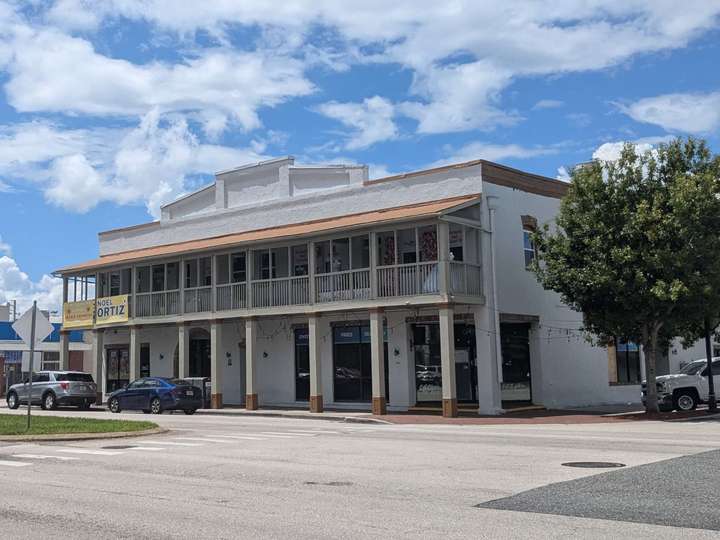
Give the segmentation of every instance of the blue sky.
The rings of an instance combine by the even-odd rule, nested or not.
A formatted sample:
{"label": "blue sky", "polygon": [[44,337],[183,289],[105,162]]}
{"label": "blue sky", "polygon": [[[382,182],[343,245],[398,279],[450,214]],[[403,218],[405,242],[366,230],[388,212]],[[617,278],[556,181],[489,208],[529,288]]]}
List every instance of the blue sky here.
{"label": "blue sky", "polygon": [[214,171],[280,155],[293,155],[301,163],[367,163],[373,177],[481,157],[552,177],[563,177],[563,168],[595,157],[612,160],[624,140],[645,149],[674,136],[694,135],[706,138],[715,151],[720,151],[720,0],[661,1],[512,2],[348,1],[290,0],[280,3],[207,0],[201,4],[163,0],[111,0],[91,3],[80,0],[0,2],[0,303],[16,298],[24,305],[34,297],[50,308],[59,304],[59,284],[48,275],[58,267],[97,256],[97,231],[153,220],[162,204],[210,180]]}

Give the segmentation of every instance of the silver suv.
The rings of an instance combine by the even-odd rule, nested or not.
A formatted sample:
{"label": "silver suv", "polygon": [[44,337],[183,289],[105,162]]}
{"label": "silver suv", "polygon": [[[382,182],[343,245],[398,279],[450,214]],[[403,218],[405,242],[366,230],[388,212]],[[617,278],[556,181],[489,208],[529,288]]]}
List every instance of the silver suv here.
{"label": "silver suv", "polygon": [[[54,409],[60,405],[72,405],[87,409],[97,400],[97,388],[91,374],[74,371],[40,371],[32,374],[32,389],[31,404],[38,404],[45,410]],[[17,409],[22,403],[27,404],[30,384],[27,378],[24,382],[12,385],[8,390],[6,399],[9,409]]]}

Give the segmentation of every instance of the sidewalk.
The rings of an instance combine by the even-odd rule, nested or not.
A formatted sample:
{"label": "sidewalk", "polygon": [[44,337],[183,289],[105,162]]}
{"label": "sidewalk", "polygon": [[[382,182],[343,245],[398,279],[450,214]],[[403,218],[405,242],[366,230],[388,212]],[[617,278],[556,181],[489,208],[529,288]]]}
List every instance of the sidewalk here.
{"label": "sidewalk", "polygon": [[196,414],[226,416],[241,416],[274,417],[331,421],[353,423],[384,424],[391,423],[386,420],[384,416],[374,416],[368,412],[330,410],[320,413],[312,413],[307,410],[301,409],[295,409],[263,408],[253,411],[249,411],[244,408],[226,407],[222,409],[199,409]]}

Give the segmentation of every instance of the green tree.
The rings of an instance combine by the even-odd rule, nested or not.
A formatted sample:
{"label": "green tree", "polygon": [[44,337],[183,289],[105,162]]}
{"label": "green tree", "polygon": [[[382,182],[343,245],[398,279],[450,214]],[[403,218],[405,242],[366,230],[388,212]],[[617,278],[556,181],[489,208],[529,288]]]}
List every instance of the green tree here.
{"label": "green tree", "polygon": [[569,189],[553,227],[546,225],[536,234],[537,258],[534,270],[544,287],[558,292],[567,304],[583,314],[584,328],[601,342],[609,336],[620,336],[640,344],[644,353],[647,388],[646,411],[658,411],[656,383],[656,360],[659,349],[675,336],[696,337],[706,315],[720,313],[720,158],[713,156],[703,141],[678,139],[641,155],[629,144],[623,148],[620,158],[614,162],[594,162],[573,169]]}

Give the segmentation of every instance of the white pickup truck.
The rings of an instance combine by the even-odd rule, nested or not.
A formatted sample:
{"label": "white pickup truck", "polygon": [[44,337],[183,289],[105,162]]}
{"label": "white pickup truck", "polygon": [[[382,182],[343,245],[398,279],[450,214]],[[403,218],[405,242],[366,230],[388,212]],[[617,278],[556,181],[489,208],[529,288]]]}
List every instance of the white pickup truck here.
{"label": "white pickup truck", "polygon": [[[687,411],[695,409],[698,404],[707,402],[709,393],[707,366],[707,359],[700,359],[685,365],[678,373],[658,376],[656,380],[658,395],[658,403],[661,410],[667,411],[672,410]],[[713,358],[712,369],[716,396],[720,391],[720,358]],[[642,401],[645,405],[646,397],[646,381],[642,381]]]}

